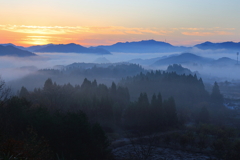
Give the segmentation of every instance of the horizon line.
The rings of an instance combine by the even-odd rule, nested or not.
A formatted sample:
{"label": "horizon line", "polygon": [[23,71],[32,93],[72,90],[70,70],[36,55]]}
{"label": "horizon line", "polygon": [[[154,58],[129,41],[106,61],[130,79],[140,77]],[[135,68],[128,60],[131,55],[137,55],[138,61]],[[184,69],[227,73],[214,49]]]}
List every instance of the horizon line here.
{"label": "horizon line", "polygon": [[136,42],[151,41],[151,40],[157,42],[161,42],[169,44],[173,46],[177,46],[182,47],[180,46],[187,47],[194,47],[196,45],[208,42],[213,43],[225,43],[227,42],[240,43],[240,42],[230,41],[213,42],[211,41],[205,41],[198,43],[197,43],[194,45],[172,45],[171,43],[164,41],[158,41],[154,39],[150,39],[146,40],[132,41],[119,41],[115,43],[107,45],[101,45],[103,44],[95,45],[83,45],[80,43],[73,43],[75,42],[67,43],[50,43],[44,44],[28,45],[17,45],[13,43],[9,42],[11,43],[1,43],[0,45],[4,45],[11,44],[17,46],[26,48],[29,47],[34,46],[38,46],[51,45],[49,44],[56,45],[60,45],[75,44],[80,45],[84,47],[92,47],[105,46],[109,46],[119,43],[129,43]]}

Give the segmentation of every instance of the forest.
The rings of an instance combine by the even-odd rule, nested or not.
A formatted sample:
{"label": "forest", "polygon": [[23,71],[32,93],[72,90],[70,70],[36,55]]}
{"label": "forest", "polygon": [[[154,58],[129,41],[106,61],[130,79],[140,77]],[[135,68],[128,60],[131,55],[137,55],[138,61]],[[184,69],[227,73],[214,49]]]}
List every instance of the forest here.
{"label": "forest", "polygon": [[[71,75],[92,76],[74,84],[69,83],[59,84],[50,78],[46,78],[42,86],[29,90],[24,86],[14,95],[10,95],[10,89],[2,79],[0,89],[0,159],[37,160],[65,160],[82,159],[86,160],[151,159],[155,148],[159,147],[204,154],[213,159],[238,159],[240,151],[239,130],[240,132],[238,112],[228,109],[223,105],[224,99],[217,82],[213,83],[211,93],[206,90],[203,80],[195,74],[178,74],[174,71],[170,72],[158,70],[146,71],[138,65],[130,65],[131,70],[122,64],[119,65],[102,67],[94,66],[90,69],[84,69],[80,67],[70,67],[64,71],[42,70],[38,72],[49,72],[62,76]],[[129,145],[135,150],[123,158],[113,151],[125,145]],[[122,79],[107,85],[97,81],[101,74],[104,78],[113,77]],[[121,143],[117,141],[124,138],[128,140]],[[95,78],[95,72],[99,74]]]}

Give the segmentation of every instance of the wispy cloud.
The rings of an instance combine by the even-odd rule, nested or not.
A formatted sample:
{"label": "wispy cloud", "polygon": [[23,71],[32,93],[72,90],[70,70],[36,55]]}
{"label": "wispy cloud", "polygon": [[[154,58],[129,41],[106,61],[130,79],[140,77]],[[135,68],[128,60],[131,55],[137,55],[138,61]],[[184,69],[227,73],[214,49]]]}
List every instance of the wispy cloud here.
{"label": "wispy cloud", "polygon": [[215,34],[218,35],[233,35],[233,33],[232,32],[222,31],[216,31]]}
{"label": "wispy cloud", "polygon": [[127,34],[140,35],[148,34],[157,35],[166,35],[179,31],[184,35],[209,36],[207,35],[231,35],[231,31],[235,30],[235,28],[222,28],[218,27],[208,28],[173,28],[169,29],[155,28],[134,28],[119,26],[96,27],[88,26],[38,26],[16,25],[0,25],[0,30],[4,30],[12,32],[25,33],[31,34],[48,35],[72,34],[95,34],[116,35],[129,35]]}
{"label": "wispy cloud", "polygon": [[182,32],[183,35],[192,36],[209,36],[224,35],[233,35],[233,33],[232,32],[220,31],[215,31],[211,32]]}
{"label": "wispy cloud", "polygon": [[180,30],[187,30],[194,31],[205,30],[209,30],[205,28],[180,28]]}
{"label": "wispy cloud", "polygon": [[210,36],[214,34],[210,32],[209,32],[182,32],[183,35],[194,36]]}
{"label": "wispy cloud", "polygon": [[215,27],[211,28],[180,28],[181,34],[189,36],[209,36],[226,35],[233,35],[233,30],[234,32],[235,28],[224,28],[218,27]]}
{"label": "wispy cloud", "polygon": [[0,25],[0,30],[4,30],[12,32],[24,33],[33,34],[41,34],[46,35],[55,34],[66,34],[77,33],[82,34],[80,33],[97,34],[109,34],[118,35],[137,34],[147,34],[164,35],[170,33],[171,33],[171,31],[163,30],[159,28],[131,28],[119,26],[98,27],[78,26],[70,27],[72,26],[36,26],[16,25]]}
{"label": "wispy cloud", "polygon": [[210,28],[181,28],[178,30],[192,31],[222,31],[231,30],[235,30],[235,28],[225,28],[217,27],[214,27]]}
{"label": "wispy cloud", "polygon": [[121,41],[121,42],[128,41],[136,41],[146,39],[154,39],[162,41],[166,38],[170,43],[174,41],[174,44],[184,44],[183,41],[192,42],[199,38],[201,41],[206,40],[214,40],[219,39],[219,36],[225,37],[231,35],[238,35],[237,29],[233,28],[228,28],[214,27],[210,28],[194,27],[162,28],[152,27],[135,27],[113,26],[45,26],[23,25],[0,25],[0,32],[3,38],[0,41],[2,43],[15,43],[21,45],[45,44],[52,43],[58,44],[67,43],[80,43],[88,46],[93,45],[110,44]]}

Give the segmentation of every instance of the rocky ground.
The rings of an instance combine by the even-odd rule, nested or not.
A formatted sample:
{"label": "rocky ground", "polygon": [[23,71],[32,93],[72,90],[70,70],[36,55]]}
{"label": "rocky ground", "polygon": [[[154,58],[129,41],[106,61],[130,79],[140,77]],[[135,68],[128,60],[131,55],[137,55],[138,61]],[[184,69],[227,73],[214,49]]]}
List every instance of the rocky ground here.
{"label": "rocky ground", "polygon": [[145,146],[145,148],[146,150],[142,149],[144,148],[144,146],[134,146],[130,144],[129,144],[127,145],[113,149],[113,154],[115,155],[116,159],[117,160],[135,160],[133,159],[140,160],[142,159],[147,160],[211,160],[216,159],[215,157],[208,155],[203,154],[201,153],[197,153],[180,150],[179,150],[168,148],[157,147],[153,148],[149,153],[147,149],[148,147],[149,146]]}
{"label": "rocky ground", "polygon": [[[123,138],[113,141],[111,147],[112,147],[112,151],[116,159],[117,160],[211,160],[218,159],[212,155],[208,152],[200,152],[196,150],[195,150],[189,146],[183,149],[179,146],[172,147],[164,145],[160,145],[159,141],[155,138],[158,136],[150,137],[152,136],[146,136],[139,138],[140,137],[128,138]],[[160,135],[166,134],[169,133],[173,133],[171,132],[167,132],[165,133],[161,133]],[[172,131],[175,132],[177,131]]]}

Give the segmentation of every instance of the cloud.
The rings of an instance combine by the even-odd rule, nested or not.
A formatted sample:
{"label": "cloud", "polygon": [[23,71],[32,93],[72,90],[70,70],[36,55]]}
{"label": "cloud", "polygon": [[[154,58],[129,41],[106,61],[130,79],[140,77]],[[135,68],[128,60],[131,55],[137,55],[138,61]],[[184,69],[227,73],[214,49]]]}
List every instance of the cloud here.
{"label": "cloud", "polygon": [[205,28],[179,28],[182,30],[188,30],[193,31],[206,30]]}
{"label": "cloud", "polygon": [[194,36],[208,36],[215,35],[213,33],[209,32],[182,32],[183,35]]}
{"label": "cloud", "polygon": [[146,34],[163,35],[167,35],[165,34],[171,33],[171,31],[163,30],[159,28],[131,28],[119,26],[96,27],[82,26],[73,26],[75,27],[67,26],[36,26],[16,25],[0,25],[0,30],[3,30],[12,32],[25,33],[31,34],[50,35],[69,34],[98,34],[117,35],[140,34]]}
{"label": "cloud", "polygon": [[[227,28],[215,27],[209,28],[193,27],[185,28],[181,27],[177,28],[171,28],[149,27],[135,27],[113,26],[45,26],[23,25],[0,25],[0,33],[3,37],[0,41],[0,43],[8,43],[10,42],[19,45],[41,45],[50,43],[59,44],[63,44],[81,42],[81,44],[89,46],[93,45],[110,44],[120,41],[137,41],[145,39],[154,39],[162,41],[166,38],[169,42],[173,42],[175,40],[180,39],[179,42],[173,44],[186,45],[183,41],[189,40],[191,42],[187,45],[193,44],[192,41],[197,37],[201,37],[201,42],[203,37],[207,40],[209,40],[215,36],[225,36],[232,35],[236,32],[236,28]],[[106,39],[112,41],[105,41]],[[220,37],[214,38],[216,39]]]}
{"label": "cloud", "polygon": [[189,36],[209,36],[226,35],[233,35],[233,33],[229,31],[233,31],[236,29],[234,28],[225,28],[217,27],[214,27],[210,28],[183,28],[177,29],[181,31],[181,34]]}
{"label": "cloud", "polygon": [[191,36],[209,36],[224,35],[233,35],[233,33],[232,32],[220,31],[215,31],[211,32],[180,32],[184,35]]}
{"label": "cloud", "polygon": [[225,28],[217,27],[214,27],[210,28],[181,28],[177,30],[193,31],[220,31],[231,30],[235,30],[235,28]]}
{"label": "cloud", "polygon": [[232,32],[220,31],[218,31],[214,32],[218,35],[233,35],[233,33]]}
{"label": "cloud", "polygon": [[40,35],[69,35],[74,34],[87,35],[91,34],[106,35],[160,35],[165,36],[173,33],[179,31],[184,35],[199,36],[223,35],[231,35],[234,33],[228,32],[236,29],[234,28],[223,28],[219,27],[207,28],[176,28],[166,29],[153,27],[151,28],[144,28],[116,26],[106,26],[102,27],[96,26],[37,26],[17,25],[0,25],[0,30],[3,30],[13,32],[29,34]]}
{"label": "cloud", "polygon": [[1,25],[0,28],[2,30],[13,32],[21,33],[38,34],[64,34],[67,32],[64,29],[58,26],[50,27],[52,26],[33,26],[17,25]]}

